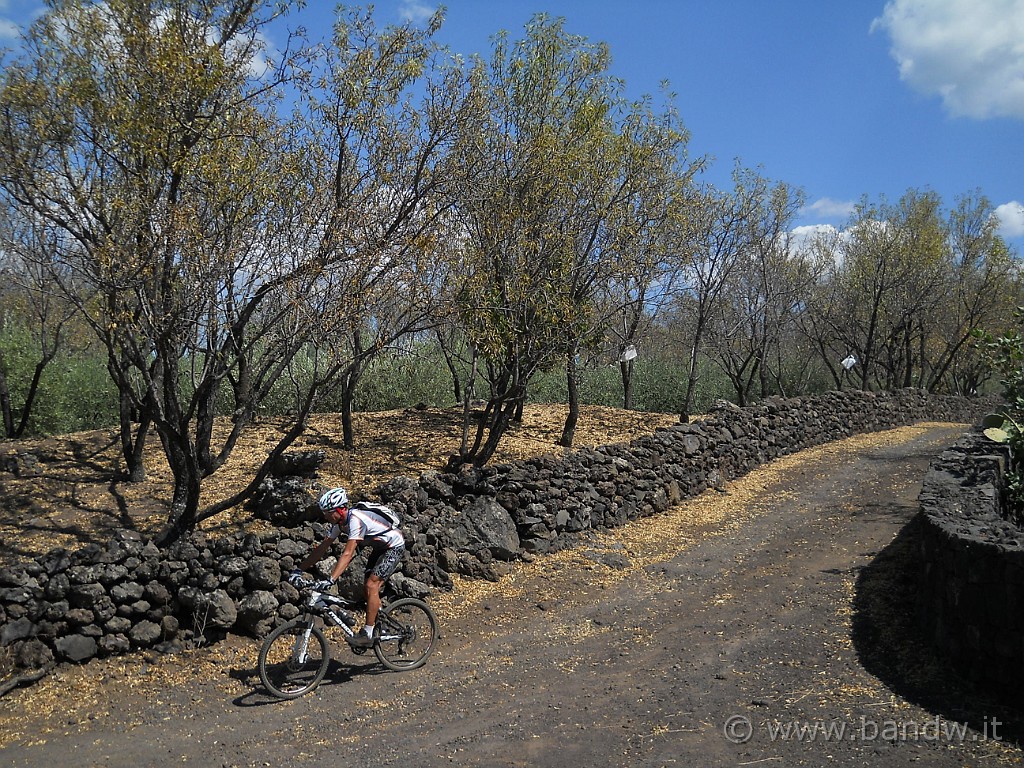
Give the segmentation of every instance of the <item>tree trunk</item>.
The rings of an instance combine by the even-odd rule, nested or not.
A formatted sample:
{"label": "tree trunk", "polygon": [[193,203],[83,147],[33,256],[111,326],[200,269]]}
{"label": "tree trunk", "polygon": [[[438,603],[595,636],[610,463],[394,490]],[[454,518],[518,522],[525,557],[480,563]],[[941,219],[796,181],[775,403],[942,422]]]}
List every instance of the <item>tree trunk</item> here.
{"label": "tree trunk", "polygon": [[28,391],[25,397],[20,420],[18,425],[15,429],[13,437],[19,438],[23,435],[27,427],[31,412],[32,406],[38,391],[39,384],[41,380],[42,373],[52,357],[44,357],[36,366],[33,375]]}
{"label": "tree trunk", "polygon": [[195,528],[198,508],[198,499],[199,485],[197,481],[193,489],[186,486],[179,487],[176,483],[167,524],[154,541],[155,545],[160,548],[165,548],[176,542]]}
{"label": "tree trunk", "polygon": [[14,411],[9,389],[4,362],[0,357],[0,410],[3,416],[4,436],[12,438],[19,438],[23,436],[27,428],[44,370],[53,359],[56,353],[56,346],[52,352],[45,352],[35,367],[34,372],[22,405],[20,418],[15,426]]}
{"label": "tree trunk", "polygon": [[748,404],[752,401],[754,390],[754,384],[758,379],[760,371],[760,360],[756,355],[752,355],[744,361],[743,365],[740,369],[741,372],[749,368],[749,372],[745,378],[741,378],[741,383],[743,390],[744,405]]}
{"label": "tree trunk", "polygon": [[352,421],[352,407],[348,397],[343,394],[343,404],[341,416],[342,429],[343,433],[343,448],[349,451],[354,450],[355,446],[354,439],[354,429]]}
{"label": "tree trunk", "polygon": [[357,380],[354,374],[344,377],[342,387],[341,418],[342,422],[343,440],[343,446],[345,450],[352,450],[355,448],[353,420],[352,420],[355,391]]}
{"label": "tree trunk", "polygon": [[686,390],[685,392],[683,405],[679,419],[681,423],[688,423],[690,418],[697,382],[699,377],[698,370],[699,340],[695,339],[691,349]]}
{"label": "tree trunk", "polygon": [[126,468],[126,475],[129,481],[135,483],[140,483],[146,481],[146,474],[144,458],[145,443],[151,421],[148,412],[141,414],[138,430],[133,437],[133,405],[123,388],[119,394],[119,415],[121,450]]}
{"label": "tree trunk", "polygon": [[478,366],[478,353],[475,345],[471,352],[471,364],[470,375],[464,390],[462,432],[460,447],[457,455],[449,461],[450,466],[456,458],[462,460],[469,455],[469,436],[471,416],[471,404],[475,389],[475,382]]}
{"label": "tree trunk", "polygon": [[454,402],[457,404],[462,402],[462,391],[461,382],[454,361],[454,356],[445,343],[440,329],[436,333],[438,344],[452,380]]}
{"label": "tree trunk", "polygon": [[487,438],[471,460],[474,466],[482,467],[493,457],[501,438],[507,430],[516,411],[521,408],[526,395],[521,395],[513,399],[510,399],[494,408],[487,431]]}
{"label": "tree trunk", "polygon": [[632,410],[634,406],[634,382],[633,378],[634,368],[634,364],[633,360],[619,361],[620,374],[623,387],[623,408],[626,410]]}
{"label": "tree trunk", "polygon": [[[197,516],[200,498],[201,472],[196,458],[190,455],[190,449],[178,442],[170,443],[176,439],[172,435],[164,434],[166,427],[160,431],[174,480],[171,505],[167,525],[155,540],[155,544],[162,548],[170,545],[194,529],[198,521]],[[187,442],[187,432],[181,439]]]}
{"label": "tree trunk", "polygon": [[127,466],[129,481],[135,483],[145,482],[146,476],[144,453],[151,423],[151,419],[148,413],[143,413],[135,433],[133,450],[131,452],[131,459]]}
{"label": "tree trunk", "polygon": [[567,355],[566,365],[568,401],[568,411],[561,436],[557,442],[558,445],[568,448],[572,446],[576,427],[578,422],[580,406],[579,399],[579,373],[574,351]]}
{"label": "tree trunk", "polygon": [[0,411],[2,413],[4,432],[4,437],[14,437],[14,420],[10,395],[5,368],[2,356],[0,356]]}
{"label": "tree trunk", "polygon": [[769,369],[766,363],[764,350],[762,350],[758,357],[758,378],[760,390],[760,396],[762,400],[766,398],[772,393],[769,378]]}
{"label": "tree trunk", "polygon": [[220,501],[202,510],[196,517],[197,523],[202,521],[242,503],[251,497],[270,472],[276,461],[294,442],[306,429],[309,413],[315,399],[313,391],[301,408],[294,423],[290,429],[269,454],[253,477],[248,486],[229,498]]}
{"label": "tree trunk", "polygon": [[733,381],[734,387],[737,397],[737,405],[742,408],[747,406],[747,399],[745,395],[745,389],[742,382],[738,382],[734,379]]}
{"label": "tree trunk", "polygon": [[216,414],[216,403],[219,386],[215,377],[210,377],[201,383],[199,387],[192,396],[192,400],[195,405],[194,439],[196,457],[204,477],[213,473],[218,467],[218,463],[214,458],[212,453],[213,431]]}
{"label": "tree trunk", "polygon": [[911,332],[911,328],[908,326],[905,331],[904,340],[905,369],[903,380],[903,388],[909,388],[913,386],[913,371],[914,367],[913,360],[913,336]]}
{"label": "tree trunk", "polygon": [[483,467],[493,456],[501,438],[507,430],[517,410],[521,409],[525,394],[525,388],[516,385],[495,396],[489,400],[477,426],[475,438],[471,448],[461,450],[459,454],[449,460],[447,469],[456,470],[460,465],[470,463],[477,467]]}

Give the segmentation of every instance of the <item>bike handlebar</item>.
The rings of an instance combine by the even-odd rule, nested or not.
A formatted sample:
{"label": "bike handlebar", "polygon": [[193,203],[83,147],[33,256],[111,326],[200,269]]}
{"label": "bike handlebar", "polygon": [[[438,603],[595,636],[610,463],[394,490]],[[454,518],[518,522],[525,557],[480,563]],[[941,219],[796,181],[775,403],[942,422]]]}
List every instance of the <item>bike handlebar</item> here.
{"label": "bike handlebar", "polygon": [[309,590],[314,594],[319,594],[320,598],[331,604],[340,605],[344,607],[351,607],[352,603],[349,599],[343,597],[330,594],[324,591],[318,591],[311,589],[318,584],[319,580],[303,576],[288,577],[287,582],[300,591],[305,591]]}

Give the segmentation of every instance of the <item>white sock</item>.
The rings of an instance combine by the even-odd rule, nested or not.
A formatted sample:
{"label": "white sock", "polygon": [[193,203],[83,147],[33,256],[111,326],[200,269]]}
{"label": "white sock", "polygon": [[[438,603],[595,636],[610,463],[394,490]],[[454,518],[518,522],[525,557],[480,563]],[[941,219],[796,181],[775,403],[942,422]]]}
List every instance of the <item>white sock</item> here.
{"label": "white sock", "polygon": [[364,624],[363,632],[368,636],[372,637],[374,629],[374,625]]}

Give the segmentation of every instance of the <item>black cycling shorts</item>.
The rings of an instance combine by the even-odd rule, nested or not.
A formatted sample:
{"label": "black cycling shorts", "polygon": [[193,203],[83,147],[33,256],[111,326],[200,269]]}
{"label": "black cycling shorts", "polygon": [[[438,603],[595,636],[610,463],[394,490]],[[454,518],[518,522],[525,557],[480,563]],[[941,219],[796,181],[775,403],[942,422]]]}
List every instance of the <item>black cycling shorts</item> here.
{"label": "black cycling shorts", "polygon": [[401,563],[406,547],[401,546],[378,549],[374,548],[369,556],[364,574],[367,579],[372,574],[382,579],[387,579],[397,570]]}

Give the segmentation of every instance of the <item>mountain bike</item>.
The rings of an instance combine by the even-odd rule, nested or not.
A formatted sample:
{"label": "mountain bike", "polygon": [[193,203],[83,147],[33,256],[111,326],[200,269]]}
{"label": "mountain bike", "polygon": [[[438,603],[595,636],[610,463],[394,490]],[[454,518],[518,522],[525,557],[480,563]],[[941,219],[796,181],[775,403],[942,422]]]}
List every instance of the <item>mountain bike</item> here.
{"label": "mountain bike", "polygon": [[[351,611],[355,605],[344,598],[311,589],[305,604],[303,614],[275,628],[266,638],[259,653],[258,666],[261,681],[269,692],[282,699],[293,699],[315,690],[325,676],[330,660],[330,649],[323,629],[330,625],[337,627],[348,637],[354,637],[356,620]],[[438,637],[437,620],[431,608],[421,600],[413,598],[401,598],[382,605],[376,621],[372,649],[381,664],[392,671],[406,671],[421,667],[434,650]],[[315,582],[303,579],[295,582],[300,591],[309,588]],[[364,647],[349,647],[355,653],[360,656],[370,648]]]}

